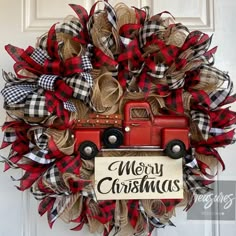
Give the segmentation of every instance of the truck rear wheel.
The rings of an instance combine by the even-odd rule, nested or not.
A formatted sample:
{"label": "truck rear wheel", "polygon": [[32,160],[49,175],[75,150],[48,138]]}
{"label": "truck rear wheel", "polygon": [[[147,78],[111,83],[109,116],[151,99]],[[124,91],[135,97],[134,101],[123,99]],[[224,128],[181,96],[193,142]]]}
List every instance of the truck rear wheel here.
{"label": "truck rear wheel", "polygon": [[79,151],[81,155],[81,158],[86,160],[90,160],[94,158],[98,153],[98,149],[96,145],[93,142],[89,141],[85,141],[81,143],[79,147]]}
{"label": "truck rear wheel", "polygon": [[186,150],[185,145],[182,141],[178,140],[173,140],[169,142],[166,147],[165,152],[166,155],[174,159],[178,159],[184,157],[186,153]]}
{"label": "truck rear wheel", "polygon": [[110,148],[117,148],[121,145],[123,144],[123,139],[124,139],[122,131],[116,128],[109,128],[105,130],[103,134],[103,142],[105,147]]}

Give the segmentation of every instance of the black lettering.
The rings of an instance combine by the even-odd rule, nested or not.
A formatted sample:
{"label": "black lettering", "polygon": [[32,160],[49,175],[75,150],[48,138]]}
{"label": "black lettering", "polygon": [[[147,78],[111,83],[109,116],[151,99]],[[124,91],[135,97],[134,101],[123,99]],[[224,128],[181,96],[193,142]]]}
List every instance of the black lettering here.
{"label": "black lettering", "polygon": [[98,182],[97,188],[98,192],[102,194],[108,194],[111,190],[111,189],[107,192],[103,192],[102,189],[101,185],[102,185],[104,181],[112,181],[112,178],[110,177],[106,177],[102,179]]}

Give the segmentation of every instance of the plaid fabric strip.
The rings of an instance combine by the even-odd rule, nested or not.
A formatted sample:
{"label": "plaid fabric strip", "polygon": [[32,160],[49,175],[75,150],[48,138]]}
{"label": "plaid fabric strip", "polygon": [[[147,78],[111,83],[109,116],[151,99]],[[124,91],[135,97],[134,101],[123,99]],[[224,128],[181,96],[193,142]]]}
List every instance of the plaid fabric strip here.
{"label": "plaid fabric strip", "polygon": [[55,159],[50,159],[50,160],[45,158],[45,157],[48,152],[47,150],[42,150],[41,148],[41,150],[37,148],[35,148],[35,145],[31,143],[30,146],[31,151],[23,156],[25,157],[40,164],[46,165],[51,163],[55,161]]}
{"label": "plaid fabric strip", "polygon": [[165,30],[165,27],[161,26],[158,21],[146,21],[143,26],[139,31],[139,44],[142,49],[146,44],[148,38],[152,35],[158,33]]}
{"label": "plaid fabric strip", "polygon": [[58,78],[58,76],[52,75],[42,75],[39,77],[38,84],[39,86],[46,90],[53,91],[54,91],[54,85],[56,81]]}
{"label": "plaid fabric strip", "polygon": [[198,127],[202,134],[204,139],[207,140],[209,136],[210,126],[211,128],[211,122],[210,117],[209,115],[196,110],[191,110],[190,113],[193,122],[195,122],[198,126]]}
{"label": "plaid fabric strip", "polygon": [[114,200],[108,200],[104,201],[99,201],[98,205],[100,210],[100,213],[97,215],[93,217],[98,220],[102,223],[104,224],[112,220],[114,216],[115,207],[116,205],[116,201]]}
{"label": "plaid fabric strip", "polygon": [[[76,193],[81,192],[87,185],[91,184],[91,181],[90,180],[80,179],[79,180],[76,176],[76,178],[70,178],[68,181],[70,187],[70,191],[75,194]],[[91,192],[90,193],[91,195]]]}
{"label": "plaid fabric strip", "polygon": [[69,100],[65,102],[63,102],[64,108],[65,109],[71,112],[76,112],[77,110],[74,104]]}
{"label": "plaid fabric strip", "polygon": [[59,170],[56,165],[57,164],[55,164],[50,167],[49,167],[43,176],[43,181],[47,183],[45,184],[48,185],[53,192],[58,195],[64,194],[66,195],[70,194],[69,190],[64,183],[61,172]]}
{"label": "plaid fabric strip", "polygon": [[56,199],[57,198],[46,197],[48,198],[43,199],[40,203],[38,209],[38,211],[41,216],[45,214],[47,212],[51,210],[53,206]]}
{"label": "plaid fabric strip", "polygon": [[73,37],[77,37],[77,36],[82,30],[82,26],[80,22],[78,21],[73,20],[71,21],[65,22],[61,24],[57,25],[56,26],[56,32],[59,33],[63,33],[71,35]]}
{"label": "plaid fabric strip", "polygon": [[158,63],[155,67],[155,73],[151,72],[148,71],[147,74],[154,78],[160,79],[164,78],[165,73],[166,71],[169,67],[162,63]]}
{"label": "plaid fabric strip", "polygon": [[42,49],[38,47],[39,48],[36,48],[33,52],[30,57],[38,63],[38,64],[43,65],[46,59],[50,59],[50,58],[45,50]]}
{"label": "plaid fabric strip", "polygon": [[169,76],[166,76],[167,81],[169,88],[170,89],[172,90],[182,88],[184,86],[185,82],[184,78],[180,79],[177,79],[173,76],[167,75]]}
{"label": "plaid fabric strip", "polygon": [[74,10],[78,17],[81,23],[84,28],[86,27],[86,23],[88,22],[88,14],[85,8],[80,5],[73,4],[69,4],[70,7]]}
{"label": "plaid fabric strip", "polygon": [[34,129],[34,138],[36,146],[41,149],[46,149],[48,145],[48,136],[45,134],[46,128],[42,127],[38,127],[40,128]]}
{"label": "plaid fabric strip", "polygon": [[67,85],[69,85],[72,89],[73,87],[73,97],[80,100],[85,101],[89,95],[90,93],[90,86],[88,82],[85,78],[80,75],[77,74],[72,77],[66,78],[64,79]]}
{"label": "plaid fabric strip", "polygon": [[188,188],[189,191],[198,194],[203,194],[203,195],[212,190],[204,184],[205,179],[200,176],[194,175],[190,169],[185,168],[183,176],[186,184]]}
{"label": "plaid fabric strip", "polygon": [[25,100],[29,94],[33,92],[37,89],[37,85],[35,84],[17,84],[19,85],[14,85],[9,87],[5,87],[1,92],[5,100],[5,101],[8,105],[20,103],[24,101],[26,101]]}
{"label": "plaid fabric strip", "polygon": [[108,20],[115,29],[117,29],[117,20],[116,13],[112,6],[106,1],[104,1],[106,12],[107,10],[107,16]]}
{"label": "plaid fabric strip", "polygon": [[26,116],[33,117],[46,117],[50,115],[50,113],[47,109],[46,104],[46,99],[43,95],[35,94],[30,94],[27,99],[25,105],[24,109],[24,113]]}
{"label": "plaid fabric strip", "polygon": [[20,187],[16,187],[20,190],[23,191],[30,188],[41,176],[46,170],[48,168],[44,165],[42,165],[35,162],[31,162],[33,163],[25,164],[18,164],[18,165],[21,169],[25,170],[25,172],[23,176],[20,180]]}
{"label": "plaid fabric strip", "polygon": [[94,202],[97,202],[97,200],[95,192],[91,183],[89,183],[81,192],[81,194],[83,197],[93,199]]}
{"label": "plaid fabric strip", "polygon": [[231,111],[229,108],[219,109],[218,107],[218,109],[211,111],[210,111],[209,115],[210,115],[212,122],[212,127],[217,128],[227,129],[229,128],[236,123],[236,113],[235,111]]}
{"label": "plaid fabric strip", "polygon": [[195,58],[198,57],[203,54],[207,51],[211,44],[212,39],[212,35],[210,38],[207,34],[202,33],[196,46],[193,46],[192,48],[194,51],[194,56]]}
{"label": "plaid fabric strip", "polygon": [[232,81],[228,80],[228,82],[225,82],[226,88],[221,87],[221,90],[215,91],[210,93],[209,95],[210,101],[211,99],[211,103],[210,105],[211,109],[214,109],[218,107],[218,105],[222,103],[231,92],[233,88],[233,86]]}
{"label": "plaid fabric strip", "polygon": [[[79,174],[80,172],[81,163],[80,158],[79,156],[65,156],[64,154],[64,156],[56,161],[56,165],[61,173],[68,173]],[[60,154],[63,155],[63,153]]]}
{"label": "plaid fabric strip", "polygon": [[16,141],[17,137],[16,133],[14,129],[6,129],[8,130],[4,131],[3,142],[2,141],[1,149],[5,148],[7,146],[12,143]]}
{"label": "plaid fabric strip", "polygon": [[172,91],[168,96],[164,98],[165,103],[167,107],[168,108],[175,111],[179,113],[184,113],[183,99],[182,94],[183,96],[183,89],[181,88],[179,89],[172,90]]}

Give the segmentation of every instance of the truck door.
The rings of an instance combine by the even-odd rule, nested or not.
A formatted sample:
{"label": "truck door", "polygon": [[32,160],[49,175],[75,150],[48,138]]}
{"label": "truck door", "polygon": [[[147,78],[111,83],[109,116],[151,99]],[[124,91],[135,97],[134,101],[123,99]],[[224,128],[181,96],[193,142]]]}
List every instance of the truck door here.
{"label": "truck door", "polygon": [[126,141],[126,145],[133,146],[141,146],[150,145],[151,143],[151,120],[149,112],[146,108],[140,107],[135,107],[130,109],[130,119],[126,122],[126,127],[129,127],[129,131],[126,134],[127,139]]}

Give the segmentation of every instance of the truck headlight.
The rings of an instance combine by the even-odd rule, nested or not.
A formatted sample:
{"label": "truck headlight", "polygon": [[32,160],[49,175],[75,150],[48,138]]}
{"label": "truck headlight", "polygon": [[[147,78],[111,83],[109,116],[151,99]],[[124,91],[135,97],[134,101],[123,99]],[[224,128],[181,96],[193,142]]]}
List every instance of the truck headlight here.
{"label": "truck headlight", "polygon": [[126,132],[129,132],[130,131],[130,127],[128,126],[126,126],[125,129]]}

